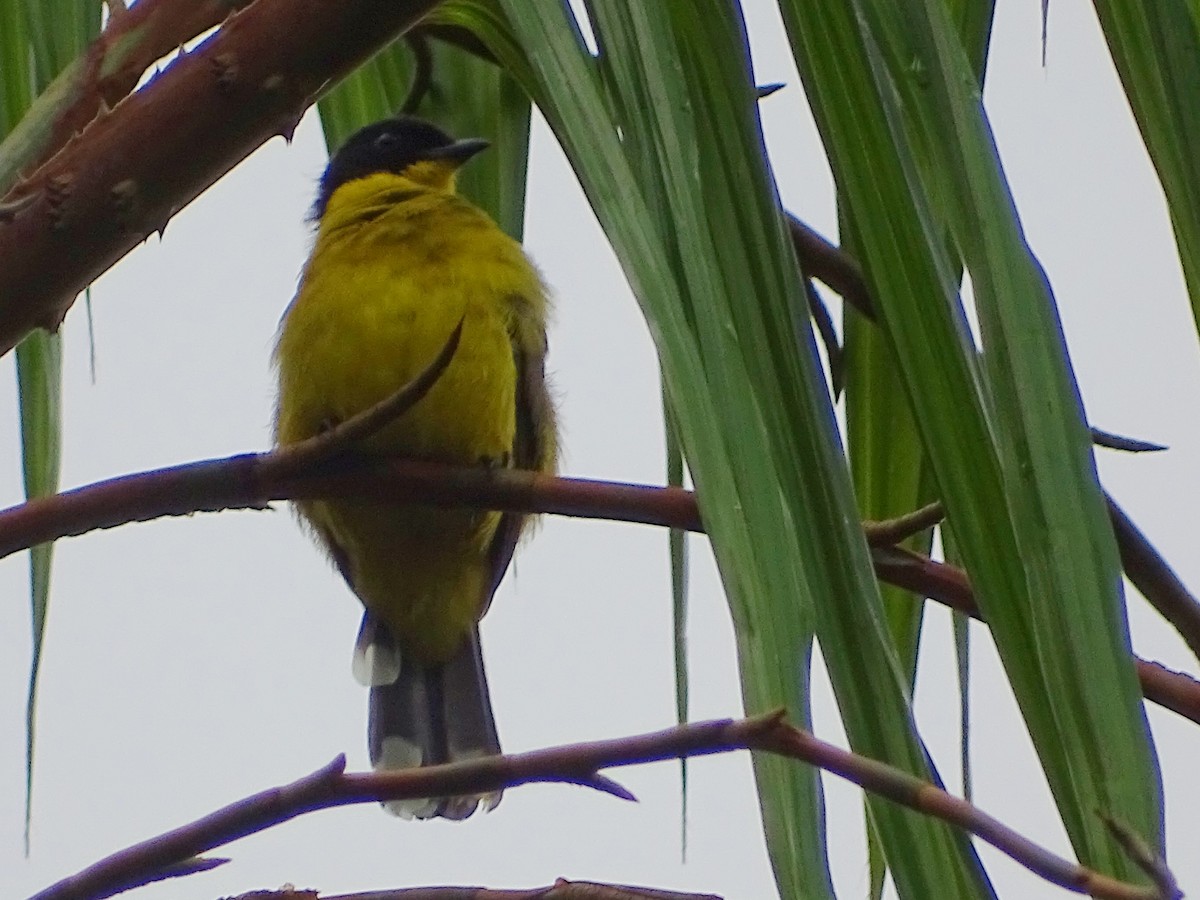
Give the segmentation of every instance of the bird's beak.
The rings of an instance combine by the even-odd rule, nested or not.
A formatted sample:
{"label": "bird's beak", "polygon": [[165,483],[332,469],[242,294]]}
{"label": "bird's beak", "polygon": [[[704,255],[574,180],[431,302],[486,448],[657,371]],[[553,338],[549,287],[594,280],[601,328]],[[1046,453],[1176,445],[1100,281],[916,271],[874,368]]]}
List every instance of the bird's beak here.
{"label": "bird's beak", "polygon": [[490,146],[488,140],[473,138],[454,141],[456,142],[431,150],[425,154],[428,158],[449,160],[460,166],[472,157]]}

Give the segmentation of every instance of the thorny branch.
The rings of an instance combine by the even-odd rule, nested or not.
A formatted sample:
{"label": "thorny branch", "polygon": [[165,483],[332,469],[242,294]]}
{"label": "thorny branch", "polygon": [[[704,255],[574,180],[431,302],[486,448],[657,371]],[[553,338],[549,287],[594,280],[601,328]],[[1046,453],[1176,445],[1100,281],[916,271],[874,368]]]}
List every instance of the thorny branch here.
{"label": "thorny branch", "polygon": [[1122,882],[1072,862],[1030,841],[968,802],[906,772],[834,746],[786,723],[782,711],[740,720],[716,720],[680,726],[653,733],[436,766],[381,773],[346,773],[344,757],[294,783],[254,794],[194,822],[117,853],[35,895],[32,900],[98,900],[155,877],[156,873],[240,838],[308,812],[359,803],[490,792],[530,783],[569,783],[595,787],[631,799],[631,795],[602,773],[601,769],[748,749],[789,757],[822,768],[897,803],[955,825],[983,839],[1041,877],[1068,890],[1108,900],[1169,900],[1182,896],[1175,885],[1149,887]]}

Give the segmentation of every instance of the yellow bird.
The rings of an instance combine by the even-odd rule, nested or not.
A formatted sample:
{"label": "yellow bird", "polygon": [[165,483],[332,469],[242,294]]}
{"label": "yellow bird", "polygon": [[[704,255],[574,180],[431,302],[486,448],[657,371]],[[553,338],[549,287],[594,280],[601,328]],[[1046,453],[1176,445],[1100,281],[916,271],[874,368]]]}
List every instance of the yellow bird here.
{"label": "yellow bird", "polygon": [[[455,140],[426,121],[401,116],[358,130],[331,159],[321,179],[313,213],[318,232],[294,299],[284,314],[275,352],[279,389],[274,435],[280,446],[310,438],[390,396],[430,365],[461,320],[461,341],[450,363],[428,393],[399,419],[363,444],[364,453],[482,466],[554,471],[556,451],[554,414],[544,375],[547,290],[521,246],[454,189],[457,168],[488,145],[482,140]],[[519,514],[333,499],[297,503],[301,515],[365,607],[355,655],[355,676],[370,687],[368,739],[373,766],[392,770],[500,753],[480,648],[478,625],[507,568],[527,518]],[[461,819],[500,801],[499,794],[389,804],[399,815]]]}

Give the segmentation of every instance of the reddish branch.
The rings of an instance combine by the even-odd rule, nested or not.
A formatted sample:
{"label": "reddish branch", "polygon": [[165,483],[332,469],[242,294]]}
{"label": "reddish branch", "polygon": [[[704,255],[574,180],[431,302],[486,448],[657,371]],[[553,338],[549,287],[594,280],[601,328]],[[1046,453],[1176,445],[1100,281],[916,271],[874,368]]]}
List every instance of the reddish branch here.
{"label": "reddish branch", "polygon": [[[881,580],[937,601],[980,621],[985,621],[976,604],[968,575],[964,570],[903,548],[874,546],[871,552],[876,573]],[[1200,725],[1200,682],[1185,673],[1175,671],[1158,664],[1134,656],[1135,667],[1144,696],[1149,700]]]}
{"label": "reddish branch", "polygon": [[154,231],[162,231],[170,217],[271,136],[290,137],[301,115],[322,91],[427,13],[438,0],[259,0],[228,18],[220,30],[193,52],[177,59],[154,81],[90,123],[57,154],[3,199],[3,206],[32,195],[34,202],[0,219],[0,353],[9,350],[33,327],[56,328],[79,291]]}
{"label": "reddish branch", "polygon": [[286,451],[215,459],[114,478],[45,498],[40,498],[0,511],[0,558],[40,543],[136,521],[229,509],[263,509],[273,500],[337,498],[377,499],[382,502],[416,502],[439,506],[469,505],[508,511],[546,512],[561,515],[619,520],[702,531],[694,496],[687,490],[547,476],[524,471],[463,468],[431,462],[348,458],[331,461],[314,473],[296,474]]}
{"label": "reddish branch", "polygon": [[229,900],[723,900],[716,895],[677,892],[645,887],[558,879],[552,886],[528,889],[496,889],[467,886],[446,886],[405,888],[320,897],[316,891],[288,889],[277,891],[256,891],[234,897]]}
{"label": "reddish branch", "polygon": [[1170,566],[1112,497],[1105,495],[1124,571],[1130,580],[1164,618],[1174,626],[1195,655],[1200,659],[1200,605]]}
{"label": "reddish branch", "polygon": [[538,782],[583,784],[605,788],[615,784],[600,770],[635,764],[748,749],[768,752],[800,760],[834,773],[902,805],[943,820],[975,834],[1043,878],[1069,890],[1111,900],[1159,900],[1181,896],[1174,884],[1151,887],[1129,884],[1087,869],[1040,847],[967,802],[905,772],[836,747],[786,723],[781,712],[753,718],[702,722],[635,737],[586,743],[447,765],[384,773],[356,774],[344,772],[344,758],[294,783],[252,795],[192,823],[119,852],[37,894],[32,900],[96,900],[145,882],[159,872],[230,842],[311,811],[357,803],[488,792]]}
{"label": "reddish branch", "polygon": [[787,221],[792,244],[804,274],[820,280],[841,296],[843,300],[869,320],[875,321],[874,304],[860,266],[854,258],[829,241],[794,215],[788,214]]}
{"label": "reddish branch", "polygon": [[[136,521],[228,509],[262,509],[272,501],[290,499],[355,498],[544,513],[640,523],[703,532],[695,494],[683,489],[554,477],[518,470],[489,470],[407,460],[371,460],[348,456],[329,460],[314,471],[298,472],[294,455],[308,451],[291,449],[262,454],[246,454],[123,476],[0,510],[0,558],[43,542]],[[893,546],[872,546],[872,558],[879,578],[980,618],[965,571]],[[1146,698],[1200,724],[1200,683],[1188,676],[1139,659],[1135,661]],[[870,525],[866,526],[868,542],[874,543]]]}
{"label": "reddish branch", "polygon": [[[1175,572],[1110,495],[1106,491],[1105,497],[1124,571],[1130,580],[1164,618],[1175,627],[1194,654],[1200,659],[1200,601],[1189,591]],[[979,619],[965,573],[924,558],[907,559],[882,553],[876,557],[877,566],[881,560],[917,568],[920,574],[913,584],[925,585],[925,593],[944,587],[948,579],[956,584],[942,601]],[[873,548],[886,548],[939,523],[945,514],[940,502],[935,502],[909,514],[886,521],[865,523],[867,538]]]}

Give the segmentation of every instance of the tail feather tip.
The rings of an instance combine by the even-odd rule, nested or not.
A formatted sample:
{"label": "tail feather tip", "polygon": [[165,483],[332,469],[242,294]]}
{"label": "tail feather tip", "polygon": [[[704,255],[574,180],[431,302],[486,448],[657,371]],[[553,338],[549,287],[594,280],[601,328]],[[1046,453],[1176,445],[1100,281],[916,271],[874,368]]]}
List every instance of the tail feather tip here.
{"label": "tail feather tip", "polygon": [[376,642],[356,647],[352,662],[352,674],[358,683],[368,687],[379,687],[395,683],[400,677],[402,663],[398,649],[393,645]]}
{"label": "tail feather tip", "polygon": [[[418,798],[386,801],[381,804],[387,812],[404,820],[440,818],[456,821],[466,820],[479,808],[486,813],[496,808],[502,797],[501,790],[482,794],[436,798]],[[378,758],[373,762],[375,771],[393,771],[417,767],[422,764],[423,756],[421,748],[407,739],[393,735],[382,739]]]}

